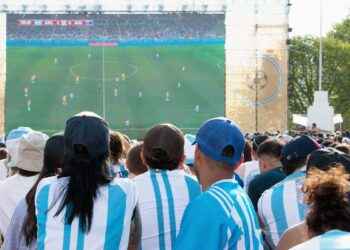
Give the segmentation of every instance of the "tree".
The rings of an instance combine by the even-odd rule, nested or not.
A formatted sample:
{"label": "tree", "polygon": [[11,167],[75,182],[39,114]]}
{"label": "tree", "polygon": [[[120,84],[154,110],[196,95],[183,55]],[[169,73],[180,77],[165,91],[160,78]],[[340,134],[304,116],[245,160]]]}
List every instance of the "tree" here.
{"label": "tree", "polygon": [[[323,58],[324,62],[323,69],[323,89],[328,91],[331,105],[335,108],[335,112],[343,115],[345,127],[350,128],[350,100],[349,96],[350,90],[350,18],[335,26],[333,30],[324,39],[324,51]],[[289,51],[289,84],[288,88],[290,112],[305,114],[307,111],[307,107],[313,103],[313,99],[314,91],[318,89],[318,74],[319,70],[318,66],[319,56],[319,38],[311,37],[297,37],[292,39]]]}
{"label": "tree", "polygon": [[328,36],[334,38],[334,39],[349,43],[350,41],[350,17],[348,17],[342,22],[335,25],[332,31],[329,32]]}

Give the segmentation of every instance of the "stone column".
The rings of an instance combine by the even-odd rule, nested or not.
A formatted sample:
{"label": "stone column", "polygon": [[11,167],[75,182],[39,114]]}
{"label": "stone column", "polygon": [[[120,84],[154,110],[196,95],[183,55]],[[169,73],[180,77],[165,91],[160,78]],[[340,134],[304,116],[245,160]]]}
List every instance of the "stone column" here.
{"label": "stone column", "polygon": [[287,73],[288,65],[287,46],[286,41],[288,37],[288,13],[287,0],[273,0],[268,1],[256,0],[235,0],[229,6],[226,16],[226,71],[225,106],[226,116],[237,122],[245,132],[266,131],[274,131],[278,130],[283,131],[287,129],[287,114],[288,110],[287,87]]}

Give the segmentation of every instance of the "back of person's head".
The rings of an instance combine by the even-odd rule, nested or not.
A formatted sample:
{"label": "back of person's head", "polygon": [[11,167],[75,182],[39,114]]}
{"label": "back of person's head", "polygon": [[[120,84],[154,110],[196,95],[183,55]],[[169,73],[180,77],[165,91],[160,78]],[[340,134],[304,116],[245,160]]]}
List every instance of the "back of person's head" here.
{"label": "back of person's head", "polygon": [[122,156],[123,152],[123,139],[121,134],[117,132],[113,131],[110,131],[110,157],[113,164],[114,164],[118,163]]}
{"label": "back of person's head", "polygon": [[59,177],[69,177],[68,186],[63,201],[56,214],[57,215],[61,213],[65,207],[69,206],[66,215],[66,220],[70,225],[75,217],[80,218],[80,227],[82,231],[86,232],[90,230],[92,222],[94,200],[97,196],[98,188],[102,185],[109,183],[111,179],[108,173],[107,160],[109,156],[109,146],[110,138],[108,124],[102,118],[95,114],[90,112],[83,112],[71,118],[67,121],[64,136],[65,148],[63,168],[62,173]]}
{"label": "back of person's head", "polygon": [[123,149],[122,158],[125,159],[126,159],[126,157],[132,145],[132,141],[129,137],[128,135],[124,134],[122,134],[120,133],[122,139]]}
{"label": "back of person's head", "polygon": [[40,181],[44,178],[56,175],[62,169],[64,153],[64,139],[63,135],[55,135],[48,139],[45,146],[44,151],[43,167],[38,179],[31,189],[27,194],[25,198],[27,205],[27,215],[24,222],[23,227],[23,232],[25,236],[26,244],[28,246],[36,239],[37,227],[37,222],[35,212],[35,196],[37,187]]}
{"label": "back of person's head", "polygon": [[136,175],[134,176],[140,175],[144,173],[148,170],[147,166],[143,163],[141,156],[142,149],[143,145],[143,143],[139,143],[139,144],[133,146],[129,151],[127,155],[126,161],[126,165],[131,174]]}
{"label": "back of person's head", "polygon": [[257,152],[259,145],[270,138],[269,137],[268,135],[264,135],[258,134],[254,136],[252,140],[253,150],[255,152]]}
{"label": "back of person's head", "polygon": [[283,146],[282,142],[276,139],[269,139],[260,144],[260,145],[258,148],[257,153],[258,157],[265,155],[279,160],[280,159],[283,147]]}
{"label": "back of person's head", "polygon": [[311,207],[306,217],[306,222],[310,236],[312,237],[320,235],[331,230],[340,230],[350,232],[350,187],[349,176],[341,165],[337,165],[337,166],[329,168],[326,172],[315,168],[310,171],[305,181],[303,189],[305,193],[305,201]]}
{"label": "back of person's head", "polygon": [[284,172],[288,175],[305,166],[306,164],[307,158],[309,154],[316,150],[320,148],[319,144],[310,137],[305,135],[298,137],[288,143],[283,147],[281,155],[281,161],[283,168]]}
{"label": "back of person's head", "polygon": [[244,162],[247,162],[252,161],[252,147],[249,141],[247,140],[245,140],[244,155]]}
{"label": "back of person's head", "polygon": [[198,132],[196,137],[196,141],[197,147],[201,153],[207,157],[208,161],[213,161],[217,163],[215,165],[221,164],[219,165],[225,166],[232,170],[232,171],[239,166],[243,159],[243,155],[245,144],[245,140],[243,135],[239,127],[232,121],[226,118],[219,117],[207,121],[201,126]]}
{"label": "back of person's head", "polygon": [[332,148],[322,148],[311,153],[308,159],[307,164],[307,171],[308,173],[310,169],[315,168],[325,171],[329,170],[329,168],[333,167],[338,164],[340,164],[344,166],[345,170],[349,173],[350,173],[350,156],[342,152]]}
{"label": "back of person's head", "polygon": [[153,169],[168,170],[172,170],[177,169],[184,159],[184,138],[183,134],[180,129],[175,126],[171,124],[161,124],[155,126],[148,131],[145,136],[142,151],[143,158],[145,163],[149,168]]}

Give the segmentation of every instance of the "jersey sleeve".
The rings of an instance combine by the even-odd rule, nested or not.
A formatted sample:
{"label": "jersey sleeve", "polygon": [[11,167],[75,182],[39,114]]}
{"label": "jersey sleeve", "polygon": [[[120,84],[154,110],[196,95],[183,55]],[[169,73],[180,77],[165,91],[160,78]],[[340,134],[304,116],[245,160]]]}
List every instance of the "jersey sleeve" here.
{"label": "jersey sleeve", "polygon": [[199,197],[189,204],[185,211],[182,221],[179,234],[176,240],[175,247],[176,250],[196,250],[200,249],[203,250],[222,249],[222,246],[227,243],[227,232],[228,228],[225,224],[224,215],[217,207],[215,202],[211,201],[209,195],[205,195]]}

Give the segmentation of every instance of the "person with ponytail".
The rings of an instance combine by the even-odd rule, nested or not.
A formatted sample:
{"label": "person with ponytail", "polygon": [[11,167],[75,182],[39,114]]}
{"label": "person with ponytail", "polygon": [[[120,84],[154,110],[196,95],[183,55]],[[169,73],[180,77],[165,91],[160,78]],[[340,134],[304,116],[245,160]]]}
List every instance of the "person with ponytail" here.
{"label": "person with ponytail", "polygon": [[63,135],[55,135],[47,140],[44,150],[43,167],[37,181],[27,194],[24,200],[19,203],[14,213],[5,237],[4,250],[36,250],[36,240],[37,228],[35,210],[35,195],[38,184],[44,178],[56,175],[61,170],[63,161],[64,143]]}
{"label": "person with ponytail", "polygon": [[293,250],[341,250],[350,249],[350,175],[346,173],[343,166],[339,164],[326,171],[315,169],[311,169],[304,183],[305,201],[311,207],[306,218],[306,223],[307,233],[309,240],[290,249]]}
{"label": "person with ponytail", "polygon": [[62,172],[59,176],[44,179],[39,183],[36,194],[35,203],[37,219],[37,249],[42,250],[62,250],[77,249],[81,250],[138,249],[139,229],[138,213],[136,208],[137,196],[135,186],[130,180],[118,178],[112,179],[108,170],[109,147],[110,137],[108,125],[101,117],[91,112],[83,112],[67,120],[64,136],[64,156]]}
{"label": "person with ponytail", "polygon": [[134,178],[137,189],[140,196],[139,201],[140,215],[142,223],[142,233],[141,248],[144,250],[153,250],[158,249],[167,250],[174,249],[175,240],[180,228],[181,220],[186,207],[192,200],[200,194],[200,187],[198,181],[191,176],[185,173],[182,167],[185,159],[184,152],[184,137],[182,132],[175,126],[171,124],[161,124],[152,128],[146,133],[141,150],[141,159],[147,167],[148,171]]}

